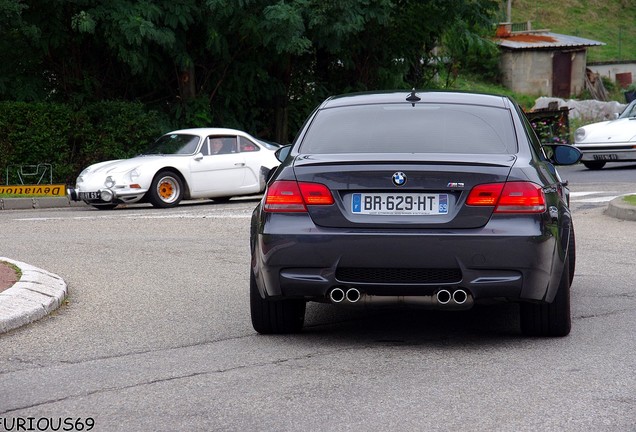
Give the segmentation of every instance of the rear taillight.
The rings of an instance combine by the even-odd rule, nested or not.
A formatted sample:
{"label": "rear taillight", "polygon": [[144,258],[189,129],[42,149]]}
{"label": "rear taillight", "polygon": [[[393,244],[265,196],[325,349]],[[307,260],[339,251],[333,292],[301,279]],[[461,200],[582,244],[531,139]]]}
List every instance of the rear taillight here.
{"label": "rear taillight", "polygon": [[546,210],[545,196],[541,186],[530,182],[509,182],[505,183],[497,183],[477,185],[471,191],[467,199],[466,205],[477,206],[495,206],[494,213],[542,213]]}
{"label": "rear taillight", "polygon": [[304,201],[306,205],[330,205],[334,203],[333,197],[331,193],[327,187],[323,184],[315,183],[300,182],[299,185]]}
{"label": "rear taillight", "polygon": [[483,184],[475,186],[471,191],[467,199],[467,205],[476,206],[492,206],[496,205],[505,183],[494,183],[492,184]]}
{"label": "rear taillight", "polygon": [[303,212],[307,211],[306,205],[332,205],[334,201],[330,191],[325,185],[316,183],[289,181],[276,181],[268,187],[264,206],[264,210],[268,212]]}

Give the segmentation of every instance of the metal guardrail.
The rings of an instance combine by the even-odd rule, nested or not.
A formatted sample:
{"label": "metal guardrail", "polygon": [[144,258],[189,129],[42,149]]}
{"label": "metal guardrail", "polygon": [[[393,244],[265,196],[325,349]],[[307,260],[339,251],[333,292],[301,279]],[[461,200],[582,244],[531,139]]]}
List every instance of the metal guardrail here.
{"label": "metal guardrail", "polygon": [[41,164],[19,165],[10,165],[5,168],[5,185],[10,185],[10,180],[16,180],[15,184],[25,185],[25,179],[36,180],[36,182],[30,181],[29,184],[41,185],[48,173],[48,184],[53,184],[53,169],[51,164],[47,163],[39,163]]}

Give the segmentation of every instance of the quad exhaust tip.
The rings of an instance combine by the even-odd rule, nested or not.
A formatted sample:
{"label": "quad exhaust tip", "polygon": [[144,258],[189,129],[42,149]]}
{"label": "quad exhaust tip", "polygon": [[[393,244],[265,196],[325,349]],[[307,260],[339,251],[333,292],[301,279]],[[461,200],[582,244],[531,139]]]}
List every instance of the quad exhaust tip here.
{"label": "quad exhaust tip", "polygon": [[454,291],[452,296],[455,303],[460,305],[465,303],[468,299],[468,295],[466,291],[459,289],[461,290],[458,290]]}
{"label": "quad exhaust tip", "polygon": [[361,294],[359,290],[354,288],[351,288],[346,291],[346,298],[349,302],[354,303],[361,299]]}
{"label": "quad exhaust tip", "polygon": [[345,298],[345,291],[340,288],[335,288],[330,291],[329,296],[330,300],[334,303],[341,303]]}
{"label": "quad exhaust tip", "polygon": [[447,304],[451,301],[452,297],[451,293],[447,290],[443,289],[438,291],[436,296],[437,298],[438,303],[443,305]]}
{"label": "quad exhaust tip", "polygon": [[[364,295],[356,288],[346,288],[336,287],[329,291],[328,297],[331,302],[335,304],[346,302],[353,305],[361,300],[366,304],[370,302],[379,303],[387,299],[382,297]],[[430,301],[439,305],[463,305],[471,299],[470,295],[466,290],[462,289],[453,290],[441,289],[433,296],[429,296]],[[420,303],[424,300],[414,300],[414,298],[423,299],[426,297],[395,297],[397,303],[404,302],[411,302]]]}
{"label": "quad exhaust tip", "polygon": [[441,290],[437,291],[437,302],[442,305],[448,304],[452,300],[454,304],[462,305],[468,301],[468,294],[465,290],[460,289],[452,292],[445,290]]}
{"label": "quad exhaust tip", "polygon": [[328,295],[331,302],[336,303],[340,303],[346,300],[347,302],[352,303],[356,303],[361,299],[362,295],[358,289],[354,288],[350,288],[345,291],[345,290],[339,287],[336,287],[331,290]]}
{"label": "quad exhaust tip", "polygon": [[451,293],[450,291],[443,289],[437,292],[436,296],[438,304],[445,305],[452,301],[454,304],[461,305],[467,302],[469,298],[468,294],[465,290],[461,289],[456,290]]}

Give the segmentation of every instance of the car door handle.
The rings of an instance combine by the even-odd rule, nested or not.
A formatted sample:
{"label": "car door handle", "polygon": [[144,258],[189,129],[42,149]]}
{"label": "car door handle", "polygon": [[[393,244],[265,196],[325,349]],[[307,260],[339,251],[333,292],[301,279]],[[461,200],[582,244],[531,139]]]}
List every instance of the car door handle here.
{"label": "car door handle", "polygon": [[233,165],[241,167],[246,165],[244,164],[246,163],[240,162],[238,163],[236,163]]}

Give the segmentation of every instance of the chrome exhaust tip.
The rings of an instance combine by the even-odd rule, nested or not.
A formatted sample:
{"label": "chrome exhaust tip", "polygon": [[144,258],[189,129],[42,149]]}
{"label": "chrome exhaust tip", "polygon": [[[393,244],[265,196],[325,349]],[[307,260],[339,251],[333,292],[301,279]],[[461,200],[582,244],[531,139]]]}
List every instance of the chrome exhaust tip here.
{"label": "chrome exhaust tip", "polygon": [[468,295],[466,291],[460,289],[453,292],[452,297],[454,302],[459,305],[464,304],[468,299]]}
{"label": "chrome exhaust tip", "polygon": [[345,298],[345,292],[340,288],[335,288],[330,291],[328,296],[332,303],[341,303]]}
{"label": "chrome exhaust tip", "polygon": [[346,298],[349,302],[354,303],[356,303],[361,298],[361,294],[359,290],[355,288],[351,288],[346,291]]}
{"label": "chrome exhaust tip", "polygon": [[437,292],[436,297],[438,303],[443,305],[447,304],[451,301],[452,297],[451,293],[447,290],[441,290]]}

